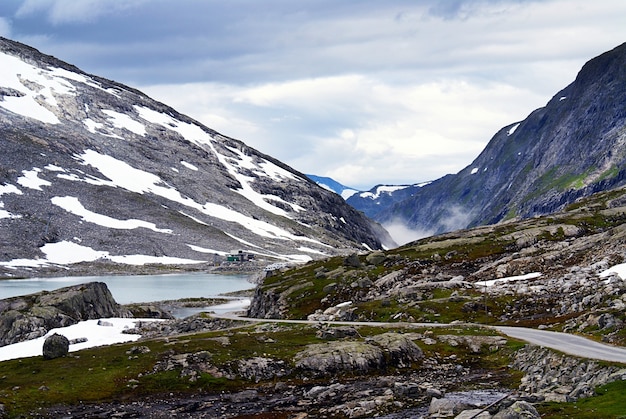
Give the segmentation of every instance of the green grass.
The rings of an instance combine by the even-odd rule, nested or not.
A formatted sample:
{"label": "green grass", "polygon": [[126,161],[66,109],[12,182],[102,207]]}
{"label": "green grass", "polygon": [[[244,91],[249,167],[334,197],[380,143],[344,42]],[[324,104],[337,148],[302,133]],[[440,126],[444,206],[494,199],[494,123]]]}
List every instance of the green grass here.
{"label": "green grass", "polygon": [[604,418],[622,419],[626,419],[626,381],[617,381],[597,388],[595,397],[580,399],[578,401],[570,403],[544,403],[536,406],[542,418],[563,419],[567,418],[588,419],[606,419]]}
{"label": "green grass", "polygon": [[[235,329],[203,333],[175,338],[153,340],[95,348],[76,352],[67,357],[45,361],[42,356],[0,362],[0,403],[4,404],[10,417],[22,417],[37,409],[53,405],[140,399],[144,396],[167,393],[211,393],[235,391],[248,388],[255,383],[240,378],[230,379],[200,372],[193,380],[182,374],[180,368],[167,371],[154,368],[162,360],[177,354],[206,353],[211,366],[223,371],[234,371],[239,360],[260,356],[285,361],[293,366],[294,356],[309,344],[322,342],[316,335],[317,327],[308,325],[291,325],[258,324]],[[502,350],[493,352],[486,348],[479,354],[470,354],[463,347],[454,347],[440,342],[434,347],[430,347],[417,340],[417,345],[430,355],[438,351],[445,355],[456,354],[459,363],[506,372],[505,379],[516,380],[515,372],[507,370],[513,348],[508,346]],[[455,334],[495,334],[490,329],[457,327],[436,330],[436,333]],[[368,336],[389,332],[392,328],[368,326],[358,328],[360,337],[354,339],[363,340]],[[126,352],[135,345],[147,346],[151,352],[134,355]],[[395,330],[403,332],[414,332],[418,329],[404,327],[400,325]],[[284,379],[299,383],[303,378],[295,374]],[[413,366],[419,369],[419,363]]]}

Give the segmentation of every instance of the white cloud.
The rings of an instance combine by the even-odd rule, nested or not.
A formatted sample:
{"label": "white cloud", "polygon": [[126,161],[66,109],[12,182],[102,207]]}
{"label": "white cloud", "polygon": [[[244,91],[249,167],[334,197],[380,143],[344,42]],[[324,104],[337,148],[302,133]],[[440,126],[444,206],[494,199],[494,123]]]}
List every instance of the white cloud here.
{"label": "white cloud", "polygon": [[[240,140],[304,172],[333,177],[343,183],[367,189],[377,183],[415,183],[457,172],[472,161],[500,127],[524,118],[573,80],[583,63],[626,40],[626,1],[540,0],[377,1],[339,2],[272,0],[261,2],[200,2],[189,0],[151,2],[104,0],[25,0],[12,25],[23,24],[18,16],[43,17],[45,21],[29,30],[12,28],[36,47],[99,75],[135,86],[214,129]],[[82,25],[66,25],[59,31],[60,24],[90,22],[89,31]]]}
{"label": "white cloud", "polygon": [[4,17],[0,17],[0,36],[7,38],[11,38],[11,24],[10,20]]}
{"label": "white cloud", "polygon": [[257,148],[288,163],[302,172],[329,175],[344,183],[367,189],[378,183],[410,183],[434,179],[460,170],[477,156],[497,129],[524,117],[547,100],[530,91],[499,83],[474,83],[457,80],[444,80],[422,84],[393,85],[365,76],[349,75],[343,76],[292,81],[245,87],[198,83],[182,87],[177,85],[143,87],[144,91],[186,113],[226,135],[236,137]]}
{"label": "white cloud", "polygon": [[104,15],[118,13],[145,3],[145,0],[126,0],[124,1],[114,0],[25,0],[16,13],[16,17],[23,17],[42,12],[46,14],[47,18],[52,24],[57,25],[69,23],[85,23],[90,22]]}

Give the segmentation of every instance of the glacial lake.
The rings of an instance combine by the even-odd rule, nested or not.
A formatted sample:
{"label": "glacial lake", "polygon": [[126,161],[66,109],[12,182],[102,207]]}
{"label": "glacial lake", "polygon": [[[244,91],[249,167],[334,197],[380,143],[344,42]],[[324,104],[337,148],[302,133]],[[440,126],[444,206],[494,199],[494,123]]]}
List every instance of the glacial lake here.
{"label": "glacial lake", "polygon": [[45,290],[49,291],[73,285],[97,281],[106,283],[114,298],[119,304],[140,303],[167,300],[175,300],[184,298],[211,297],[217,297],[224,293],[246,290],[254,288],[256,284],[249,282],[250,275],[236,274],[227,274],[182,273],[180,274],[114,276],[74,277],[40,278],[5,280],[0,280],[0,299],[30,294]]}

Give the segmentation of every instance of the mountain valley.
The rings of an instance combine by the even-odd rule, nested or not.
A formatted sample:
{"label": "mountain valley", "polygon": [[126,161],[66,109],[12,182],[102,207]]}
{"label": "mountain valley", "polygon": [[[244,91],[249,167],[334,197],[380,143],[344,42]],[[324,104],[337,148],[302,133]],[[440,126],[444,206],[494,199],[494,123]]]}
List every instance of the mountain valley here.
{"label": "mountain valley", "polygon": [[[618,418],[626,409],[626,369],[612,358],[588,357],[530,344],[505,332],[510,327],[573,334],[610,345],[626,346],[626,191],[624,169],[626,44],[588,62],[574,82],[524,121],[503,128],[474,162],[458,174],[404,188],[380,186],[347,199],[386,200],[375,218],[382,222],[401,217],[410,226],[438,233],[397,247],[385,230],[337,195],[292,168],[238,141],[220,134],[129,87],[92,75],[12,40],[0,39],[0,222],[0,278],[5,279],[52,275],[160,272],[180,270],[209,271],[231,254],[250,256],[251,263],[225,263],[226,268],[248,267],[263,276],[254,290],[249,309],[237,316],[206,313],[173,320],[166,302],[120,306],[99,282],[0,301],[1,346],[48,334],[51,329],[111,315],[138,319],[128,334],[142,335],[138,341],[85,349],[50,359],[38,356],[0,361],[0,417],[151,417],[268,419],[449,417],[454,418]],[[395,193],[407,194],[401,202],[392,203]]]}

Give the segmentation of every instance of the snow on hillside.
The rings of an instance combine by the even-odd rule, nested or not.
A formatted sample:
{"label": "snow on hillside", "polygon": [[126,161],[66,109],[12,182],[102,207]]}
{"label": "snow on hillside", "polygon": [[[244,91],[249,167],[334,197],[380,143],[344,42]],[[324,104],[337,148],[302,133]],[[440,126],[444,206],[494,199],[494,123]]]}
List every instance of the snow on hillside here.
{"label": "snow on hillside", "polygon": [[49,331],[46,335],[39,338],[0,347],[0,361],[4,361],[8,360],[42,355],[42,349],[46,338],[56,333],[65,336],[70,342],[77,339],[78,343],[70,344],[69,351],[72,352],[93,347],[136,341],[141,337],[141,335],[124,333],[124,331],[134,328],[136,322],[155,321],[160,320],[152,319],[114,318],[106,318],[108,319],[92,320],[83,321],[71,326],[53,329]]}
{"label": "snow on hillside", "polygon": [[390,194],[396,191],[404,189],[409,186],[407,185],[392,186],[388,185],[380,185],[374,188],[374,192],[369,191],[360,193],[360,197],[365,198],[369,198],[374,200],[379,198],[383,193]]}

